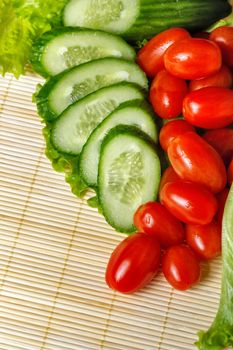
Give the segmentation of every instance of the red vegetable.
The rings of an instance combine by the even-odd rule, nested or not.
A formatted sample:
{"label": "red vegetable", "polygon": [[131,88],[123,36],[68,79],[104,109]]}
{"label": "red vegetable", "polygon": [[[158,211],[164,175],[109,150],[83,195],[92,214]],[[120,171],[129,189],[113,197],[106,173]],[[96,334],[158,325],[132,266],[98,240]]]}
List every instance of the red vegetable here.
{"label": "red vegetable", "polygon": [[154,110],[158,115],[160,117],[166,119],[172,119],[178,117],[182,112],[183,100],[186,95],[188,91],[188,88],[185,80],[177,78],[168,73],[166,70],[162,70],[157,74],[152,83],[150,91],[150,100],[153,106]]}
{"label": "red vegetable", "polygon": [[224,161],[224,162],[227,166],[230,162],[233,156],[233,129],[227,128],[223,128],[221,129],[216,129],[207,131],[203,136],[203,137],[220,155]]}
{"label": "red vegetable", "polygon": [[233,122],[233,90],[225,88],[217,87],[207,87],[199,90],[193,91],[186,96],[183,102],[183,114],[186,120],[193,125],[198,127],[211,129],[222,128],[229,125]]}
{"label": "red vegetable", "polygon": [[157,274],[160,262],[160,246],[155,236],[142,233],[137,233],[126,238],[116,247],[111,256],[107,266],[105,278],[109,287],[123,293],[132,293],[142,288],[151,281],[153,277]]}
{"label": "red vegetable", "polygon": [[217,43],[221,50],[223,59],[224,62],[231,67],[233,67],[233,27],[229,26],[221,26],[212,31],[210,35],[210,39]]}
{"label": "red vegetable", "polygon": [[171,213],[181,221],[186,223],[190,223],[204,225],[210,223],[217,211],[218,205],[215,196],[203,186],[198,184],[193,183],[184,181],[178,181],[176,182],[171,182],[164,185],[162,189],[160,194],[161,202]]}
{"label": "red vegetable", "polygon": [[207,259],[211,259],[217,256],[221,253],[221,225],[215,221],[213,221],[207,225],[195,225],[189,224],[185,226],[186,235],[186,239],[187,243],[200,258]]}
{"label": "red vegetable", "polygon": [[214,193],[220,192],[226,185],[227,181],[227,176],[225,167],[222,159],[215,149],[207,143],[204,139],[194,132],[188,132],[175,138],[170,144],[168,148],[168,157],[175,171],[179,177],[185,180],[194,182],[198,184],[205,185],[208,189]]}
{"label": "red vegetable", "polygon": [[167,151],[168,147],[173,140],[178,136],[187,132],[191,131],[195,132],[195,130],[191,124],[184,120],[175,120],[167,123],[162,127],[160,131],[159,138],[160,144],[164,151]]}
{"label": "red vegetable", "polygon": [[209,40],[205,39],[193,38],[189,38],[175,43],[169,47],[166,51],[164,55],[164,61],[165,67],[169,73],[179,78],[184,79],[190,80],[195,79],[200,79],[206,77],[215,73],[221,68],[222,60],[221,56],[221,52],[218,46],[213,42]]}
{"label": "red vegetable", "polygon": [[134,223],[138,230],[142,231],[148,234],[152,234],[156,236],[158,240],[163,247],[167,247],[178,244],[183,242],[184,238],[184,232],[183,225],[163,206],[157,202],[149,202],[139,207],[135,214],[134,219]]}
{"label": "red vegetable", "polygon": [[179,290],[186,290],[190,288],[190,287],[198,282],[200,278],[200,265],[198,259],[190,248],[184,245],[174,246],[169,248],[166,252],[163,258],[162,265],[162,269],[165,277],[170,284],[175,288]]}
{"label": "red vegetable", "polygon": [[161,178],[159,190],[159,196],[160,198],[160,193],[162,189],[165,184],[171,182],[175,182],[181,180],[181,179],[177,174],[172,167],[173,166],[169,166],[163,173]]}
{"label": "red vegetable", "polygon": [[228,176],[228,182],[229,186],[231,186],[233,181],[233,157],[229,165],[227,174]]}
{"label": "red vegetable", "polygon": [[206,87],[211,86],[229,88],[232,86],[233,79],[231,70],[225,65],[223,65],[220,70],[213,74],[213,75],[197,80],[192,80],[190,83],[189,88],[191,91],[200,89]]}
{"label": "red vegetable", "polygon": [[149,77],[154,77],[158,72],[164,68],[164,64],[163,57],[165,52],[167,48],[177,41],[190,37],[190,35],[185,29],[181,28],[172,28],[162,32],[154,37],[149,41],[147,43],[138,53],[137,58],[137,62]]}
{"label": "red vegetable", "polygon": [[217,221],[220,225],[222,225],[222,221],[224,210],[225,204],[228,196],[229,190],[230,189],[226,188],[216,195],[216,196],[218,204],[218,210],[215,217]]}

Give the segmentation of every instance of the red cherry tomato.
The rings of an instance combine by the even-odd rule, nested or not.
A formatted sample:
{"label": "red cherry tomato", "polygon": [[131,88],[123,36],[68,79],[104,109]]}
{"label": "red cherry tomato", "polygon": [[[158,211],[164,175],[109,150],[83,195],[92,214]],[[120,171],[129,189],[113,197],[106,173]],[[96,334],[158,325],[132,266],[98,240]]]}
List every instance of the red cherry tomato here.
{"label": "red cherry tomato", "polygon": [[167,48],[177,41],[190,37],[190,35],[185,29],[181,28],[172,28],[162,32],[151,39],[147,43],[143,48],[139,50],[137,57],[137,62],[141,67],[146,74],[150,77],[154,77],[160,70],[164,68],[164,64],[163,57],[165,52]]}
{"label": "red cherry tomato", "polygon": [[229,165],[227,174],[228,176],[228,182],[229,186],[231,186],[233,181],[233,157]]}
{"label": "red cherry tomato", "polygon": [[159,243],[154,235],[148,235],[144,233],[137,233],[130,236],[125,239],[116,247],[111,256],[107,266],[105,278],[109,287],[123,293],[133,293],[148,284],[157,273],[159,268],[161,251]]}
{"label": "red cherry tomato", "polygon": [[160,131],[159,138],[160,144],[164,151],[168,151],[167,150],[171,142],[178,136],[187,132],[191,131],[195,132],[195,130],[192,125],[187,122],[184,120],[175,120],[167,123],[162,127]]}
{"label": "red cherry tomato", "polygon": [[173,75],[182,79],[190,80],[203,78],[213,74],[221,68],[222,60],[221,56],[221,52],[218,46],[213,42],[209,40],[196,38],[190,38],[180,41],[176,42],[167,49],[164,55],[164,60],[165,68]]}
{"label": "red cherry tomato", "polygon": [[210,35],[210,39],[217,43],[221,50],[223,59],[224,62],[231,67],[233,67],[233,27],[231,26],[221,26],[223,27],[219,27],[212,31]]}
{"label": "red cherry tomato", "polygon": [[192,249],[200,258],[207,259],[211,259],[217,256],[221,253],[221,225],[215,221],[213,221],[209,224],[205,225],[197,225],[189,224],[185,226],[186,235],[186,239],[187,243]]}
{"label": "red cherry tomato", "polygon": [[177,181],[168,183],[162,188],[160,196],[162,204],[176,217],[181,221],[186,223],[190,223],[204,225],[210,223],[217,211],[217,201],[215,197],[211,192],[207,190],[205,186],[189,182],[183,181]]}
{"label": "red cherry tomato", "polygon": [[178,246],[173,246],[168,249],[165,253],[163,257],[162,265],[162,269],[165,277],[172,287],[179,290],[186,290],[190,288],[190,287],[198,282],[200,278],[200,264],[196,256],[192,250],[188,247],[184,245],[176,245]]}
{"label": "red cherry tomato", "polygon": [[225,167],[222,159],[215,149],[211,146],[199,135],[193,132],[188,132],[177,137],[173,140],[168,148],[168,157],[175,171],[179,177],[185,180],[204,185],[211,191],[214,193],[220,192],[226,185],[227,181],[227,176]]}
{"label": "red cherry tomato", "polygon": [[170,74],[164,69],[157,74],[152,83],[150,91],[150,100],[153,106],[154,110],[161,118],[168,119],[172,119],[178,117],[182,112],[183,100],[188,92],[188,88],[185,80],[175,77]]}
{"label": "red cherry tomato", "polygon": [[218,204],[218,210],[215,217],[218,223],[218,224],[222,225],[222,221],[224,210],[225,204],[228,196],[229,190],[230,189],[226,188],[224,189],[216,195],[217,200]]}
{"label": "red cherry tomato", "polygon": [[181,179],[177,174],[172,167],[173,166],[169,166],[163,173],[161,178],[159,190],[159,199],[160,197],[160,193],[163,187],[166,183],[173,182],[181,180]]}
{"label": "red cherry tomato", "polygon": [[221,129],[216,129],[207,131],[203,136],[204,139],[219,153],[223,160],[226,165],[228,165],[231,160],[233,156],[233,129],[227,128],[223,128]]}
{"label": "red cherry tomato", "polygon": [[184,238],[184,232],[183,225],[163,206],[157,202],[149,202],[139,207],[135,214],[134,219],[134,223],[138,230],[146,233],[155,235],[160,243],[163,247],[167,247],[178,244],[183,242]]}
{"label": "red cherry tomato", "polygon": [[193,91],[188,94],[185,98],[183,102],[183,114],[186,120],[191,124],[198,127],[211,129],[222,128],[229,125],[233,122],[233,90],[225,88],[217,87],[207,87],[199,90]]}
{"label": "red cherry tomato", "polygon": [[190,91],[192,91],[211,86],[218,87],[231,88],[233,80],[232,73],[230,69],[225,65],[223,65],[219,71],[208,77],[197,80],[192,80],[190,83],[189,87]]}

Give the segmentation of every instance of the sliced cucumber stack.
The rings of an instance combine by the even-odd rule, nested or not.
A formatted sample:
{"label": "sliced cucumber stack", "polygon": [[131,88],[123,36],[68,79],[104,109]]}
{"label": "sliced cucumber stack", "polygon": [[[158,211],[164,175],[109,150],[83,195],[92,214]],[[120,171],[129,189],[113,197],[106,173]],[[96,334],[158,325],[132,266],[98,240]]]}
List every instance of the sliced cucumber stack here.
{"label": "sliced cucumber stack", "polygon": [[98,125],[91,134],[83,148],[80,156],[79,165],[80,174],[85,183],[90,187],[95,188],[97,187],[98,168],[101,144],[105,136],[111,129],[120,124],[123,125],[129,125],[136,126],[150,136],[154,142],[157,142],[158,136],[154,114],[150,106],[144,101],[130,101],[122,104]]}
{"label": "sliced cucumber stack", "polygon": [[129,83],[121,83],[106,87],[101,89],[89,95],[77,102],[73,104],[62,113],[53,123],[51,139],[56,149],[64,153],[75,155],[79,154],[91,133],[101,121],[123,102],[138,99],[142,100],[144,98],[144,94],[137,85]]}
{"label": "sliced cucumber stack", "polygon": [[[139,205],[147,201],[156,199],[160,180],[160,161],[156,149],[158,135],[154,114],[150,106],[146,101],[146,91],[148,87],[148,82],[145,74],[135,62],[135,52],[124,40],[114,35],[97,30],[82,28],[63,28],[44,34],[36,43],[31,57],[31,61],[35,69],[45,77],[50,76],[46,83],[36,94],[37,108],[46,125],[45,137],[47,142],[47,154],[58,171],[66,172],[66,180],[70,185],[73,192],[80,197],[89,186],[95,189],[97,193],[95,200],[90,201],[91,205],[97,206],[110,224],[120,232],[130,233],[134,231],[133,216]],[[134,15],[135,9],[128,5],[135,2],[123,0],[120,4],[126,5],[129,16]],[[119,3],[113,4],[110,0],[112,16],[115,16],[115,10]],[[88,6],[92,3],[87,0],[83,7]],[[109,2],[103,10],[108,11]],[[120,24],[125,21],[121,17]]]}
{"label": "sliced cucumber stack", "polygon": [[155,200],[157,196],[161,173],[160,161],[156,151],[156,146],[147,135],[136,128],[123,125],[125,126],[118,126],[110,131],[104,140],[101,147],[98,176],[98,196],[103,213],[108,223],[118,231],[127,233],[134,232],[135,228],[133,224],[134,213],[141,204],[150,201]]}
{"label": "sliced cucumber stack", "polygon": [[125,81],[135,83],[146,89],[148,88],[148,82],[146,76],[137,64],[123,59],[113,58],[104,58],[85,63],[52,77],[41,89],[36,96],[38,111],[43,118],[47,120],[53,120],[67,108],[71,104],[81,99],[89,94],[102,88],[110,85]]}
{"label": "sliced cucumber stack", "polygon": [[56,75],[65,70],[89,61],[106,57],[113,57],[122,58],[133,61],[135,58],[135,50],[120,37],[103,31],[83,28],[67,28],[60,28],[44,34],[34,43],[30,59],[34,69],[44,77]]}

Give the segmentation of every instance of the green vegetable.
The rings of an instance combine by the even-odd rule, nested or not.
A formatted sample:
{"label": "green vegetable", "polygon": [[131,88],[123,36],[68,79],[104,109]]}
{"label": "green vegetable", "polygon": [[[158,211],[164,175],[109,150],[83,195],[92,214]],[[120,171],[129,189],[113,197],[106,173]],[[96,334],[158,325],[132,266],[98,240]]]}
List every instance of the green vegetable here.
{"label": "green vegetable", "polygon": [[87,204],[91,207],[93,208],[97,208],[98,210],[99,206],[99,204],[98,197],[96,196],[94,196],[92,197],[87,200]]}
{"label": "green vegetable", "polygon": [[13,73],[17,77],[24,73],[25,65],[27,64],[29,55],[33,41],[39,37],[40,35],[61,23],[61,13],[67,0],[1,0],[0,3],[0,74],[4,74],[7,72]]}
{"label": "green vegetable", "polygon": [[68,107],[55,121],[53,124],[52,131],[51,140],[56,149],[62,152],[74,155],[78,155],[82,150],[83,147],[91,133],[97,126],[101,122],[116,108],[123,102],[138,99],[142,100],[144,96],[139,86],[131,83],[120,83],[103,88],[88,95],[84,98]]}
{"label": "green vegetable", "polygon": [[89,28],[100,29],[122,35],[128,39],[133,40],[138,40],[147,39],[164,30],[171,27],[184,27],[192,31],[196,31],[201,30],[213,24],[218,20],[227,16],[231,12],[231,7],[227,0],[70,0],[64,10],[64,24],[67,26],[80,26]]}
{"label": "green vegetable", "polygon": [[103,140],[101,147],[98,174],[98,196],[100,205],[103,211],[106,221],[119,232],[130,233],[134,232],[136,229],[133,222],[134,213],[140,205],[146,202],[156,200],[160,181],[161,169],[160,160],[154,143],[148,136],[136,127],[123,125],[119,125],[111,130]]}
{"label": "green vegetable", "polygon": [[199,332],[199,340],[196,344],[200,350],[220,350],[229,346],[233,347],[233,185],[232,185],[226,204],[224,212],[222,230],[223,234],[222,241],[222,247],[223,265],[222,278],[221,297],[218,311],[214,321],[210,328],[207,332]]}
{"label": "green vegetable", "polygon": [[158,134],[157,127],[155,123],[155,116],[150,106],[144,101],[134,101],[136,100],[123,103],[102,121],[92,132],[84,146],[80,155],[79,167],[81,176],[86,184],[87,183],[89,187],[95,188],[97,187],[98,167],[101,144],[105,136],[111,129],[120,124],[123,125],[132,125],[137,127],[151,137],[154,142],[158,142]]}
{"label": "green vegetable", "polygon": [[134,61],[136,54],[133,48],[120,37],[109,33],[98,30],[79,28],[63,27],[65,28],[58,28],[44,34],[34,43],[30,57],[30,59],[34,69],[44,77],[56,75],[65,70],[89,61],[106,57],[116,57]]}
{"label": "green vegetable", "polygon": [[[46,142],[46,155],[51,162],[54,169],[56,171],[65,173],[65,178],[67,183],[69,183],[71,190],[77,197],[81,197],[87,189],[87,185],[83,181],[79,175],[79,155],[68,154],[58,150],[54,145],[52,141],[53,134],[52,131],[54,127],[54,123],[46,122],[46,126],[43,130],[44,137]],[[95,96],[100,98],[100,100],[96,101],[95,106],[99,105],[102,97],[102,99],[107,100],[109,94],[113,96],[115,103],[114,108],[118,106],[122,101],[126,101],[128,96],[128,99],[143,99],[144,95],[138,86],[134,84],[128,83],[120,83],[122,84],[117,84],[110,87],[101,89],[101,90],[96,92],[85,98],[86,102],[95,103],[94,98]],[[96,108],[94,116],[97,118],[97,110],[100,114],[100,109]],[[113,110],[111,109],[107,112],[106,107],[104,113],[109,113]],[[74,106],[70,108],[75,108],[75,104]],[[94,203],[91,200],[90,203]],[[77,103],[80,105],[80,102]],[[88,119],[87,124],[88,126]]]}
{"label": "green vegetable", "polygon": [[79,156],[72,156],[63,154],[55,149],[51,141],[51,125],[49,124],[43,129],[43,133],[46,143],[46,149],[45,153],[48,159],[50,160],[55,171],[65,173],[65,178],[66,182],[70,185],[72,193],[78,197],[82,197],[85,192],[87,188],[86,184],[84,184],[79,175],[78,170],[78,166]]}
{"label": "green vegetable", "polygon": [[47,120],[51,120],[55,119],[69,106],[75,102],[80,100],[86,96],[104,87],[123,82],[127,82],[136,83],[146,90],[148,87],[148,82],[145,74],[138,65],[131,61],[112,57],[94,60],[74,67],[50,78],[37,94],[36,99],[39,114]]}

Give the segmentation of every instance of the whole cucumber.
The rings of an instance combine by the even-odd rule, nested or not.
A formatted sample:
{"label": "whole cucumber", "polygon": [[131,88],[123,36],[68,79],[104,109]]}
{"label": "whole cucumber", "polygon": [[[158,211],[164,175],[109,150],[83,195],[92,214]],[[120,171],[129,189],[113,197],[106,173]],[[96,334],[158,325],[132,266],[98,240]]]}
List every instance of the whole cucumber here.
{"label": "whole cucumber", "polygon": [[226,17],[231,11],[231,6],[227,0],[70,0],[65,7],[63,20],[66,26],[79,26],[89,28],[100,29],[122,35],[127,39],[133,41],[137,40],[148,39],[160,32],[171,27],[184,27],[191,31],[199,31],[208,27],[220,19]]}

